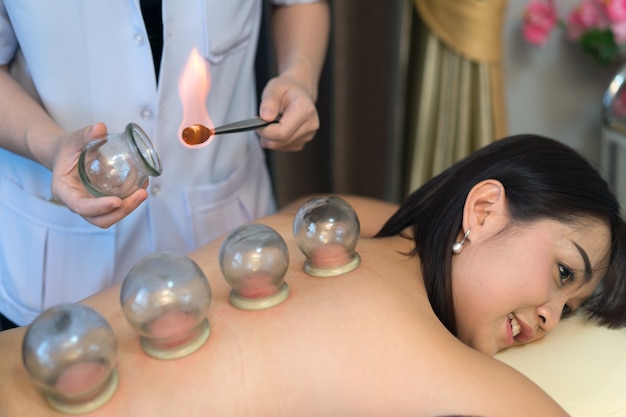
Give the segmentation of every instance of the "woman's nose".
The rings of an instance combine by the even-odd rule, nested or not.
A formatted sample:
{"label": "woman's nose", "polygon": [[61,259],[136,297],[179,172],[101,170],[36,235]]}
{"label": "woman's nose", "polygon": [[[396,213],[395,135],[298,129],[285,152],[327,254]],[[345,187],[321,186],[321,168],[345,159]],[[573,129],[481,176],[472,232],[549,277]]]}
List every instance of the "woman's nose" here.
{"label": "woman's nose", "polygon": [[546,303],[542,305],[537,308],[538,324],[541,329],[547,333],[553,330],[557,326],[559,322],[561,317],[561,313],[563,309],[565,304],[564,302],[552,301],[553,302]]}

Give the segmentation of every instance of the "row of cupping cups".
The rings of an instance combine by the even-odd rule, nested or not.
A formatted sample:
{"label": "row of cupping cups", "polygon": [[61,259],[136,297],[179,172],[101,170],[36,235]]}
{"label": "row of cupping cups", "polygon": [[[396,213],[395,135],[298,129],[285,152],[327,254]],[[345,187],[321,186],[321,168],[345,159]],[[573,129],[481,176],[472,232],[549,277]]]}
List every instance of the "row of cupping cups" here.
{"label": "row of cupping cups", "polygon": [[[91,411],[105,404],[113,395],[118,385],[116,336],[107,321],[93,309],[81,304],[63,304],[44,311],[31,325],[25,335],[22,346],[23,364],[30,377],[41,390],[51,407],[66,414],[77,414]],[[207,341],[211,330],[207,315],[212,295],[208,280],[199,266],[188,257],[166,252],[149,255],[134,265],[125,278],[121,288],[120,301],[126,320],[139,335],[142,348],[146,354],[159,359],[174,359],[186,356],[196,351]],[[232,288],[228,301],[235,307],[245,310],[258,310],[273,307],[287,299],[290,290],[284,278],[289,265],[288,247],[280,234],[268,226],[252,223],[233,230],[222,243],[219,255],[220,268],[225,279]],[[301,207],[294,218],[293,233],[298,247],[305,256],[304,272],[315,277],[337,276],[353,270],[361,263],[356,248],[360,233],[359,220],[353,208],[343,199],[333,196],[312,198]]]}

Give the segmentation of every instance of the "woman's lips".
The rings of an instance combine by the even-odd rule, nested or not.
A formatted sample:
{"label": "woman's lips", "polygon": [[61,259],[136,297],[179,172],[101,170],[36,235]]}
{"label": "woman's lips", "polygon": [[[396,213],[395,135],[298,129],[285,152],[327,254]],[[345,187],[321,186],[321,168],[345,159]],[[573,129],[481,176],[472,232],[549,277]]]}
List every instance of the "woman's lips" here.
{"label": "woman's lips", "polygon": [[512,336],[515,341],[520,344],[523,344],[531,340],[535,337],[535,332],[532,327],[518,317],[514,313],[509,313],[508,317]]}

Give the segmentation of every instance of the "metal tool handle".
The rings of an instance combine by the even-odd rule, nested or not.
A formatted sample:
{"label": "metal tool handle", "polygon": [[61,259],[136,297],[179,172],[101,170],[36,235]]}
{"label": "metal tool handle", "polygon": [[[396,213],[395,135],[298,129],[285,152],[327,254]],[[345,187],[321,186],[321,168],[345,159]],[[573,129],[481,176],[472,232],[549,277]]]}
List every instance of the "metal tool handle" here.
{"label": "metal tool handle", "polygon": [[278,119],[268,122],[264,120],[259,117],[249,119],[240,121],[228,124],[215,128],[213,131],[215,135],[219,134],[240,132],[252,130],[269,125],[269,124],[278,122]]}

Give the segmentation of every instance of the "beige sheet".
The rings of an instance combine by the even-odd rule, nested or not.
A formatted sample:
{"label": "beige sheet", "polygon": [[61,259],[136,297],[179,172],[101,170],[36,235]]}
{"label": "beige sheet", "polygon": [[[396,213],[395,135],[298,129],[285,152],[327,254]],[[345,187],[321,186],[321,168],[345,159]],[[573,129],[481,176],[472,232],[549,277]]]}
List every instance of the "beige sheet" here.
{"label": "beige sheet", "polygon": [[573,417],[626,417],[626,329],[614,330],[599,327],[579,316],[575,316],[560,323],[556,330],[539,342],[505,351],[495,357],[514,367],[532,379],[555,399]]}

